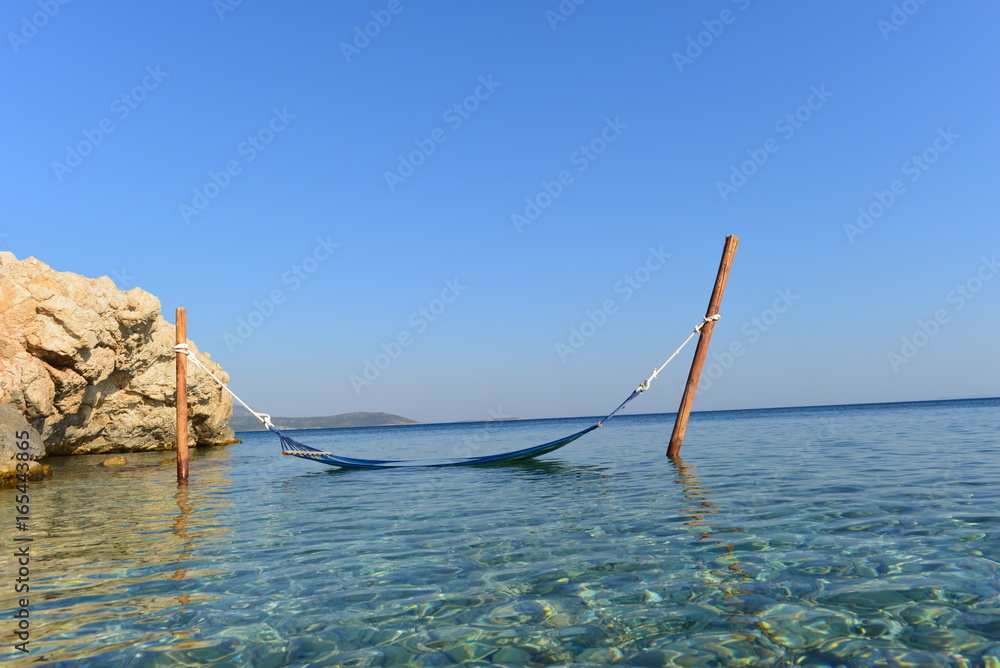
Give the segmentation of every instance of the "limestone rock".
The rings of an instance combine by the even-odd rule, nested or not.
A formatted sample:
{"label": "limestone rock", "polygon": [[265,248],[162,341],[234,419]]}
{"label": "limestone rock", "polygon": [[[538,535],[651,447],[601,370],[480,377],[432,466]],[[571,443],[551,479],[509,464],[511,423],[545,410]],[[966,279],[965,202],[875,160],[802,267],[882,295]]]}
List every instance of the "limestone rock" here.
{"label": "limestone rock", "polygon": [[[173,449],[175,437],[173,326],[160,317],[160,300],[139,288],[121,292],[108,277],[92,279],[68,272],[57,272],[33,257],[19,261],[12,253],[0,251],[0,403],[10,403],[40,435],[47,455],[89,454]],[[228,422],[232,412],[232,398],[194,365],[188,364],[189,436],[191,445],[223,445],[236,441]],[[225,383],[229,376],[189,341],[190,349]]]}
{"label": "limestone rock", "polygon": [[[20,460],[28,466],[27,472],[22,466],[22,473],[27,473],[29,480],[35,480],[51,475],[51,469],[46,465],[42,465],[35,461],[45,455],[44,443],[36,430],[31,427],[20,412],[8,404],[0,403],[0,486],[11,486],[17,482],[17,464]],[[19,453],[22,453],[22,459],[17,459]]]}

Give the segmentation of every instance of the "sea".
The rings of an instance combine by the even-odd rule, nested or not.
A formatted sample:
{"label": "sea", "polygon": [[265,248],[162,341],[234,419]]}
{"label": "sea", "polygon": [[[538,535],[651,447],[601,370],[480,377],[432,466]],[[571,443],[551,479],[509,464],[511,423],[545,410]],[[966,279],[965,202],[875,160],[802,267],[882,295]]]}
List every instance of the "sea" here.
{"label": "sea", "polygon": [[[279,440],[268,432],[241,433],[242,445],[193,450],[189,486],[178,488],[169,452],[128,454],[124,468],[98,467],[104,456],[56,457],[51,480],[29,483],[29,508],[18,509],[17,489],[0,490],[4,515],[0,584],[0,659],[14,666],[525,666],[1000,666],[1000,399],[968,400],[693,413],[679,460],[664,457],[674,415],[627,415],[536,461],[481,466],[347,471],[280,454]],[[594,423],[595,417],[302,431],[290,434],[305,444],[356,458],[465,457],[513,450],[560,438]],[[31,591],[14,592],[22,576]]]}

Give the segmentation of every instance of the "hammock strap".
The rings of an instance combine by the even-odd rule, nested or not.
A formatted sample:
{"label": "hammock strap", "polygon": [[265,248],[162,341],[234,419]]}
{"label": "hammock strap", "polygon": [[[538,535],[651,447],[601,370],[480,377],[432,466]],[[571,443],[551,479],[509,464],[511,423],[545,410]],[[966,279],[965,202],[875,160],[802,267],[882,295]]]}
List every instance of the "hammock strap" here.
{"label": "hammock strap", "polygon": [[188,344],[178,344],[173,347],[174,353],[182,353],[188,356],[188,359],[205,372],[221,387],[225,390],[245,408],[258,419],[263,423],[266,428],[273,431],[277,431],[271,422],[270,415],[255,411],[241,399],[223,382],[205,366],[189,348]]}
{"label": "hammock strap", "polygon": [[700,333],[706,323],[718,321],[722,316],[716,313],[715,315],[703,317],[702,321],[695,326],[693,330],[683,342],[659,368],[655,369],[649,377],[633,391],[629,397],[624,401],[613,411],[598,423],[599,428],[605,422],[614,416],[632,400],[644,392],[649,389],[651,383],[658,375],[682,350],[691,340],[695,335]]}

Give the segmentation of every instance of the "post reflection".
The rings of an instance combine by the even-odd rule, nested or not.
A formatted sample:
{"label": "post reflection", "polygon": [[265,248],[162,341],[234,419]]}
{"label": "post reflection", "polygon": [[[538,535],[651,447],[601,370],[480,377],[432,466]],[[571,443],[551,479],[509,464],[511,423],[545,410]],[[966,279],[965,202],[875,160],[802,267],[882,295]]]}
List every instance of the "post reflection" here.
{"label": "post reflection", "polygon": [[764,632],[763,626],[754,618],[764,610],[747,602],[754,593],[750,584],[754,579],[740,563],[738,550],[727,536],[739,532],[739,528],[728,526],[719,526],[713,522],[715,516],[724,514],[727,510],[712,499],[714,492],[704,483],[704,476],[695,475],[696,466],[685,464],[681,458],[671,458],[676,475],[674,482],[682,488],[685,507],[678,514],[690,518],[683,526],[697,527],[700,533],[699,542],[709,542],[724,552],[712,562],[717,567],[706,571],[705,584],[718,590],[721,594],[721,606],[730,613],[728,620],[735,623],[751,625]]}
{"label": "post reflection", "polygon": [[[187,527],[192,510],[188,497],[189,493],[187,484],[179,484],[174,496],[179,512],[173,524],[173,533],[181,539],[182,551],[177,558],[181,563],[190,557],[193,540],[188,534]],[[180,568],[171,575],[170,580],[183,580],[187,573],[187,568]],[[182,605],[186,605],[190,600],[189,594],[181,593],[177,598]]]}

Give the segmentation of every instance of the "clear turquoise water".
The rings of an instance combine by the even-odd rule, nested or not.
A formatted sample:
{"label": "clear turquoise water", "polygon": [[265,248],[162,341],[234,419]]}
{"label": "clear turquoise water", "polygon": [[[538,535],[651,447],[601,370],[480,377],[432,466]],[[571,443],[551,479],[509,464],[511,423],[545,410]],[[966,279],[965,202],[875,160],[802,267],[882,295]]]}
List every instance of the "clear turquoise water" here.
{"label": "clear turquoise water", "polygon": [[[94,468],[103,456],[55,460],[55,479],[32,485],[31,655],[23,659],[11,652],[13,532],[5,528],[0,624],[10,665],[120,666],[495,665],[784,666],[999,666],[1000,655],[1000,400],[967,401],[695,414],[688,429],[681,463],[663,457],[673,416],[627,416],[538,462],[484,467],[343,472],[278,453],[277,438],[265,433],[244,434],[245,444],[195,453],[189,490],[176,489],[172,465],[157,465],[169,453],[129,455],[130,467],[116,471]],[[358,456],[466,456],[522,447],[573,432],[591,420],[550,420],[299,432],[298,440]],[[12,490],[0,493],[12,525]]]}

